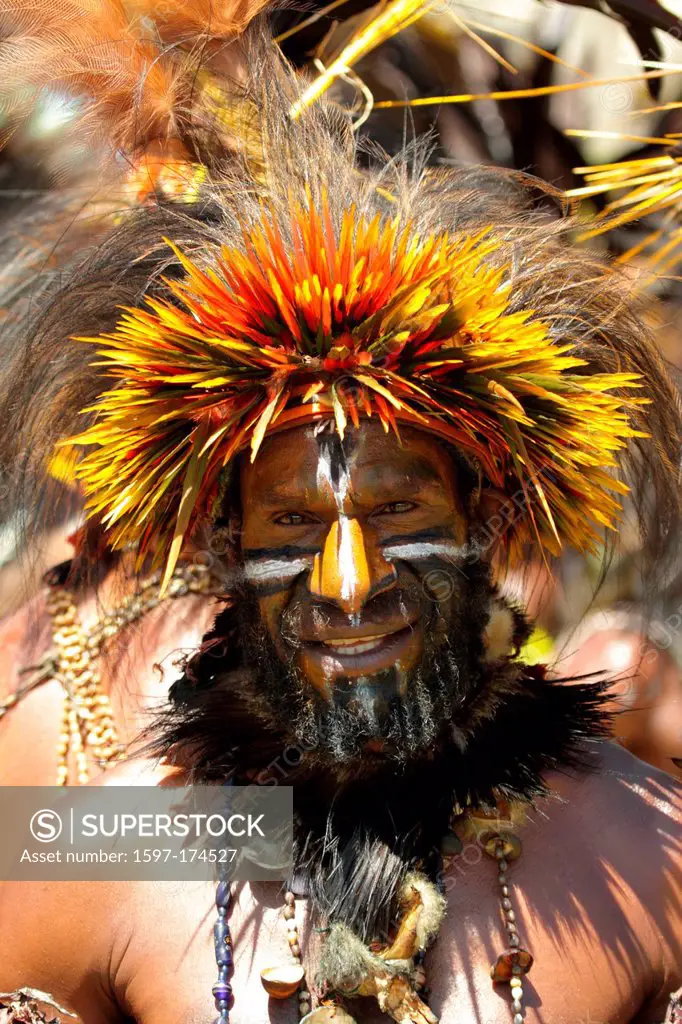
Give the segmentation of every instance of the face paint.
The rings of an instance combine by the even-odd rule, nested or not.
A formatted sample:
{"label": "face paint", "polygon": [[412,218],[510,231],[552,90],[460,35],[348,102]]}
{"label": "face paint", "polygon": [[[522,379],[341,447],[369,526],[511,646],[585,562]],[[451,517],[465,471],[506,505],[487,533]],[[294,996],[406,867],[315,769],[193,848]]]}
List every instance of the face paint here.
{"label": "face paint", "polygon": [[244,560],[244,578],[253,585],[273,583],[278,583],[285,585],[290,582],[300,573],[312,569],[313,558],[289,559],[266,559],[262,561],[248,559]]}
{"label": "face paint", "polygon": [[[335,770],[342,771],[355,762],[371,773],[371,759],[391,757],[402,761],[431,748],[444,728],[452,729],[453,707],[461,712],[468,693],[476,694],[483,662],[482,638],[490,601],[490,582],[487,567],[479,561],[461,587],[460,600],[452,605],[450,620],[444,618],[442,606],[422,596],[423,647],[416,663],[403,668],[396,662],[377,672],[357,674],[351,679],[332,653],[324,656],[322,683],[315,683],[296,656],[298,649],[292,646],[288,657],[283,657],[258,613],[259,602],[252,593],[239,594],[233,608],[238,619],[236,631],[253,699],[273,720],[283,724],[305,750],[312,750]],[[284,612],[281,624],[283,633],[300,637],[305,619],[305,609],[295,605]]]}
{"label": "face paint", "polygon": [[348,516],[346,507],[352,505],[350,495],[353,454],[345,452],[336,438],[321,437],[317,472],[317,485],[320,490],[328,490],[333,498],[338,517],[328,533],[321,556],[316,559],[311,582],[311,592],[325,600],[337,601],[351,619],[357,621],[358,614],[367,597],[370,587],[369,571],[362,531],[357,519]]}
{"label": "face paint", "polygon": [[362,529],[357,520],[342,514],[333,523],[325,540],[323,552],[315,557],[310,587],[310,593],[324,601],[337,604],[349,617],[357,616],[366,600],[371,588],[370,574]]}
{"label": "face paint", "polygon": [[390,560],[400,559],[410,562],[418,562],[438,558],[453,562],[464,562],[470,558],[473,549],[471,545],[460,545],[453,541],[403,541],[382,547],[383,556]]}
{"label": "face paint", "polygon": [[[326,701],[338,698],[351,703],[364,719],[388,707],[398,692],[405,694],[425,651],[427,630],[434,642],[442,635],[457,589],[438,602],[425,588],[421,563],[456,564],[468,554],[466,521],[457,492],[457,474],[450,456],[428,435],[406,429],[402,446],[377,424],[363,422],[359,430],[350,432],[350,444],[309,429],[296,429],[268,438],[254,463],[241,466],[242,538],[246,580],[256,592],[261,618],[280,659]],[[434,632],[434,613],[441,624]]]}

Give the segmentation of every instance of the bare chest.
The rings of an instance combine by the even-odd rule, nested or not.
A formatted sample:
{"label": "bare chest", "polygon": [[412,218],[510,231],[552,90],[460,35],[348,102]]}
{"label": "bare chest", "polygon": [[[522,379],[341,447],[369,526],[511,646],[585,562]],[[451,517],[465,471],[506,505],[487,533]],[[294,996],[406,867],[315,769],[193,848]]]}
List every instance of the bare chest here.
{"label": "bare chest", "polygon": [[[646,997],[649,970],[646,951],[626,923],[619,933],[612,913],[609,932],[600,932],[601,920],[615,908],[595,905],[590,913],[576,901],[572,910],[570,894],[560,892],[554,901],[541,897],[552,888],[548,878],[538,890],[529,892],[519,886],[517,905],[521,943],[531,951],[536,961],[524,982],[524,1024],[628,1024],[635,1019]],[[489,968],[506,945],[496,888],[485,863],[470,868],[466,877],[450,880],[449,911],[439,939],[425,959],[430,1005],[442,1024],[512,1024],[514,1019],[509,986],[492,984]],[[276,900],[256,901],[248,891],[241,893],[231,919],[236,961],[232,980],[235,1003],[230,1017],[232,1024],[294,1024],[298,1019],[296,997],[283,1001],[269,999],[260,982],[260,971],[288,960],[285,921]],[[209,993],[215,976],[210,938],[210,922],[204,926],[203,955],[190,969],[181,1001],[187,1007],[179,1019],[197,1024],[210,1024],[215,1018]],[[309,988],[314,986],[319,937],[311,926],[303,900],[296,907]],[[345,1004],[359,1024],[378,1024],[389,1020],[370,999],[359,999]]]}

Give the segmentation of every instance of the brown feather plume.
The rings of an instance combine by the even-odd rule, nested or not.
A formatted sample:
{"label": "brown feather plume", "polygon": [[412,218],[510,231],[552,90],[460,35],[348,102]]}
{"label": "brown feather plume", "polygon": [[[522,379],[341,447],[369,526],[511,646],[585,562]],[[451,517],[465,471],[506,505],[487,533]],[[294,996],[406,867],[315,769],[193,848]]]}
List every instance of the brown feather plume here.
{"label": "brown feather plume", "polygon": [[[42,89],[60,90],[84,103],[78,130],[88,129],[95,142],[112,148],[137,163],[146,152],[162,153],[167,148],[170,159],[193,159],[195,155],[185,146],[186,126],[200,113],[202,89],[197,87],[197,71],[201,65],[203,77],[220,46],[237,37],[268,0],[169,0],[162,4],[141,0],[0,0],[0,113],[13,122],[27,112]],[[235,77],[239,57],[234,50]]]}
{"label": "brown feather plume", "polygon": [[199,38],[215,41],[223,41],[241,33],[266,4],[268,0],[164,0],[163,4],[155,0],[130,0],[126,5],[128,11],[136,17],[153,20],[163,44],[182,43]]}

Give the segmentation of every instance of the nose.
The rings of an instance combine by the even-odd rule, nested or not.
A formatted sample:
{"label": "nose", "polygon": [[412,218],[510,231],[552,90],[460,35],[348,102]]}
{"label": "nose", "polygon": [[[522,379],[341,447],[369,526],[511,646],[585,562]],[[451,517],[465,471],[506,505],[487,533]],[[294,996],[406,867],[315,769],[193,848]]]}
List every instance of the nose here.
{"label": "nose", "polygon": [[332,524],[326,537],[322,552],[315,556],[309,587],[311,594],[323,601],[335,604],[348,615],[357,614],[367,602],[380,593],[391,588],[395,583],[397,575],[395,567],[384,559],[378,548],[366,542],[362,527],[357,518],[341,515]]}

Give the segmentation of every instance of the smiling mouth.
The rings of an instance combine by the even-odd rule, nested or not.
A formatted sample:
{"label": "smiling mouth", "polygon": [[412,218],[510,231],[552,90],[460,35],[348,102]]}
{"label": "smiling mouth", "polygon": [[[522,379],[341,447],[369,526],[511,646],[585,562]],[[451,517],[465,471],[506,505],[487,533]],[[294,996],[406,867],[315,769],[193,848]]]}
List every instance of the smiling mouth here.
{"label": "smiling mouth", "polygon": [[411,659],[410,653],[420,641],[420,631],[415,623],[411,623],[398,630],[352,637],[332,638],[305,643],[301,653],[303,658],[329,681],[340,674],[350,679],[380,673],[403,661],[407,657]]}
{"label": "smiling mouth", "polygon": [[355,655],[378,649],[386,642],[404,632],[404,630],[396,632],[379,634],[357,638],[349,638],[323,641],[321,646],[331,649],[334,653],[342,655]]}

